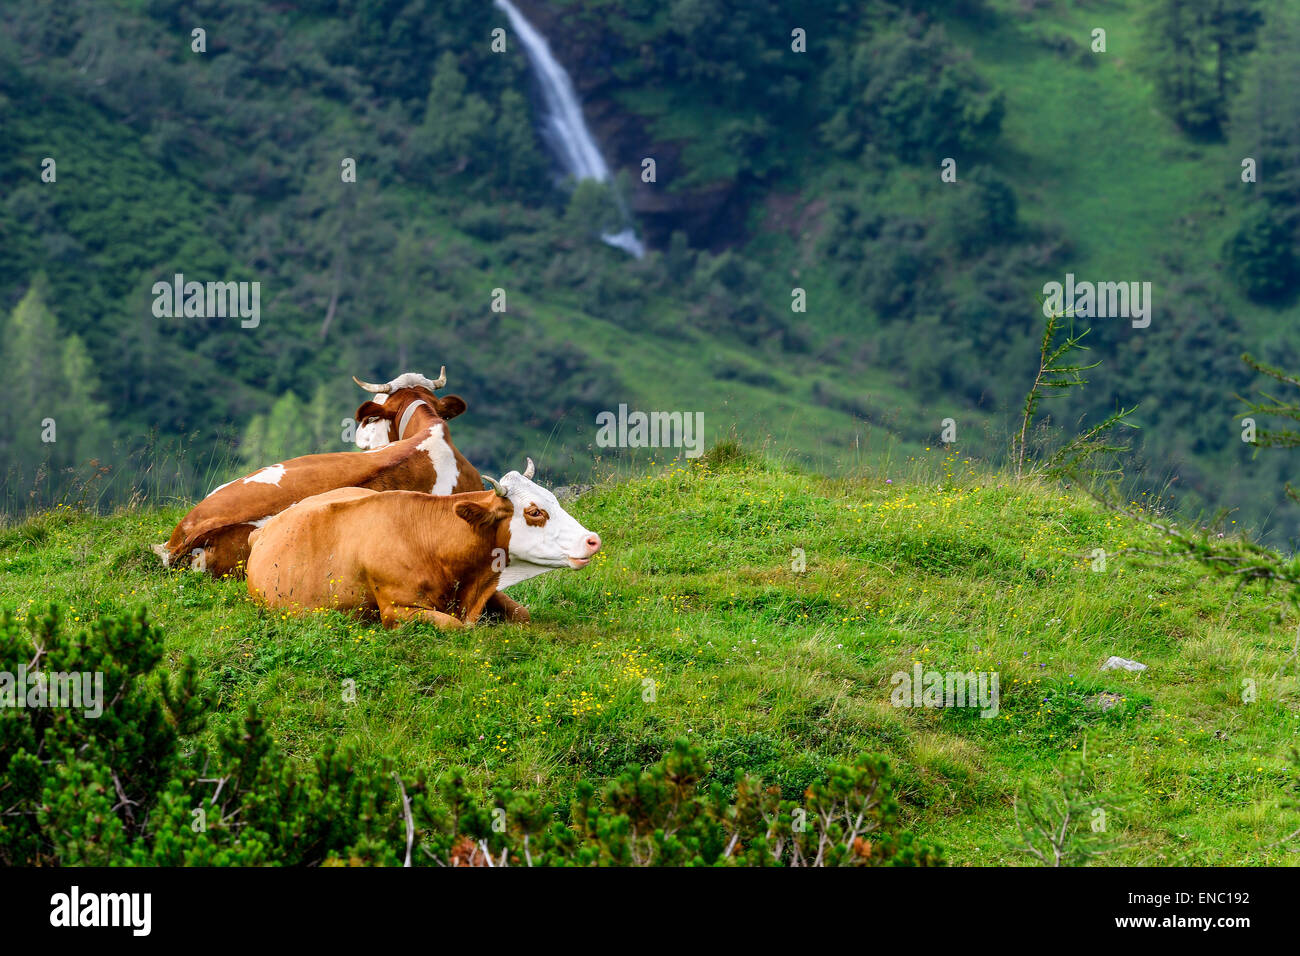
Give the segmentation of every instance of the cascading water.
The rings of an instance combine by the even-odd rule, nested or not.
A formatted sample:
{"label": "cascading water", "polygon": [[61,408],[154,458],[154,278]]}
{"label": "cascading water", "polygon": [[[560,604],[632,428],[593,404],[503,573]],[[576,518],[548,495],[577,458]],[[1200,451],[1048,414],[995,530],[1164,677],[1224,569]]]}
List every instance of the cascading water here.
{"label": "cascading water", "polygon": [[[504,11],[514,32],[520,41],[541,88],[543,113],[542,136],[558,158],[564,171],[576,180],[590,179],[605,183],[611,180],[610,172],[583,118],[582,111],[569,76],[552,54],[546,40],[527,20],[509,0],[494,0],[495,5]],[[607,244],[623,249],[638,258],[644,256],[644,245],[629,225],[618,232],[605,234],[601,237]]]}

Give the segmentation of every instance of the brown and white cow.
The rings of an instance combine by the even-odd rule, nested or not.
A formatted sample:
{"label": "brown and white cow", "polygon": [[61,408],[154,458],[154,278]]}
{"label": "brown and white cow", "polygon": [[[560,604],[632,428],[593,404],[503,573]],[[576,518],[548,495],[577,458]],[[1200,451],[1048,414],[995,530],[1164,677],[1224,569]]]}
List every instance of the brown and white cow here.
{"label": "brown and white cow", "polygon": [[363,487],[375,490],[404,489],[444,494],[482,490],[481,475],[453,446],[446,422],[465,411],[466,403],[456,394],[439,398],[433,392],[446,383],[445,367],[436,381],[410,372],[383,386],[358,383],[376,395],[357,410],[358,444],[372,450],[308,455],[273,464],[214,489],[179,522],[166,544],[153,546],[167,567],[184,563],[218,577],[242,574],[250,533],[284,509],[308,497],[341,487]]}
{"label": "brown and white cow", "polygon": [[246,581],[251,596],[266,606],[300,613],[318,609],[378,613],[384,625],[390,628],[412,620],[427,620],[447,629],[474,623],[498,588],[556,568],[585,566],[602,545],[599,538],[562,510],[552,495],[519,472],[511,472],[493,484],[493,491],[442,496],[400,491],[377,492],[360,488],[341,489],[314,496],[282,512],[252,534]]}

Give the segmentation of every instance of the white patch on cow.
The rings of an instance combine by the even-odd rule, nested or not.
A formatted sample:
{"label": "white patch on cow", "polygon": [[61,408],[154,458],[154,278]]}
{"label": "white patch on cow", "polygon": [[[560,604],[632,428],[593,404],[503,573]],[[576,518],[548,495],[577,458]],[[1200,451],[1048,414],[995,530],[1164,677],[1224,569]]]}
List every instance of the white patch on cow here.
{"label": "white patch on cow", "polygon": [[245,523],[255,528],[261,528],[276,515],[272,514],[256,520]]}
{"label": "white patch on cow", "polygon": [[553,567],[543,566],[520,560],[516,560],[512,557],[509,563],[501,572],[497,587],[498,590],[503,591],[522,581],[557,569]]}
{"label": "white patch on cow", "polygon": [[207,497],[210,497],[225,488],[234,483],[234,479],[232,481],[224,483],[215,488],[211,491]]}
{"label": "white patch on cow", "polygon": [[372,396],[372,401],[381,406],[385,404],[389,396],[387,393],[377,393]]}
{"label": "white patch on cow", "polygon": [[[551,492],[516,472],[510,472],[498,480],[514,508],[510,527],[509,564],[502,572],[497,588],[503,590],[518,582],[557,568],[578,567],[586,564],[594,553],[587,540],[595,536],[564,510]],[[548,518],[542,526],[528,525],[524,512],[533,504],[547,512]]]}
{"label": "white patch on cow", "polygon": [[359,426],[356,431],[355,442],[358,447],[366,451],[375,451],[383,448],[390,444],[389,427],[390,423],[386,420],[378,420]]}
{"label": "white patch on cow", "polygon": [[418,445],[417,449],[427,453],[436,471],[434,484],[430,493],[436,495],[449,495],[458,482],[458,468],[454,452],[445,436],[446,432],[444,423],[432,426],[430,436]]}
{"label": "white patch on cow", "polygon": [[280,481],[284,475],[286,470],[283,464],[277,464],[265,468],[243,479],[244,483],[256,482],[279,486]]}

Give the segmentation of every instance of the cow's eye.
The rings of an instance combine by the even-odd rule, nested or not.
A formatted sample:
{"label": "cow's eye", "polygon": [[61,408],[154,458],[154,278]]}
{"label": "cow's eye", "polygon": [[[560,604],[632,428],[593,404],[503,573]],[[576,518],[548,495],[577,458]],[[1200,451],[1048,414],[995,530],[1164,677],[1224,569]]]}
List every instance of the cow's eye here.
{"label": "cow's eye", "polygon": [[526,509],[525,513],[528,517],[537,518],[541,516],[541,512],[539,508],[534,507]]}

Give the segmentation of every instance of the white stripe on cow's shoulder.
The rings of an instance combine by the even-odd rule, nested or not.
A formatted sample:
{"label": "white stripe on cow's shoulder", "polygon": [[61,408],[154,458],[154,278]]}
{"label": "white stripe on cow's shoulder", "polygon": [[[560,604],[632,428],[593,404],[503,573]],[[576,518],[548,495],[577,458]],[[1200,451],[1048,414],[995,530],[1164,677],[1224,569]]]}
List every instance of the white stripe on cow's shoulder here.
{"label": "white stripe on cow's shoulder", "polygon": [[224,483],[215,488],[209,493],[208,497],[214,495],[218,492],[225,488],[234,483],[234,479],[232,481]]}
{"label": "white stripe on cow's shoulder", "polygon": [[244,483],[256,482],[269,484],[278,486],[286,470],[284,464],[277,464],[265,468],[243,479]]}
{"label": "white stripe on cow's shoulder", "polygon": [[417,449],[427,453],[436,471],[435,481],[430,493],[436,495],[449,495],[458,481],[458,469],[454,452],[445,437],[445,425],[438,424],[432,427],[429,437],[418,445]]}

